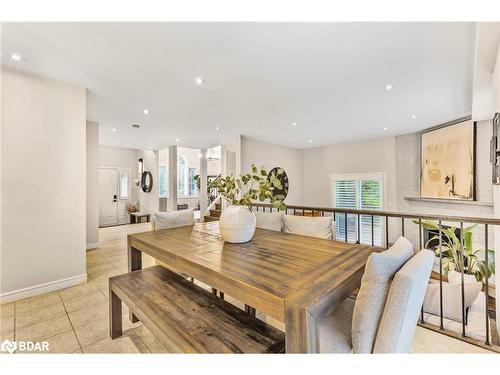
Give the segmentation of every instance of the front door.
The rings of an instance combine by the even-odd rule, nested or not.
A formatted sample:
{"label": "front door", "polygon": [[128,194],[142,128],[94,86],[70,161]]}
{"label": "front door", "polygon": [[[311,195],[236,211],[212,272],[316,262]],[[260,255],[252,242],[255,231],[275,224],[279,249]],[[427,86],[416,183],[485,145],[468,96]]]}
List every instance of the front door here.
{"label": "front door", "polygon": [[117,184],[118,178],[118,169],[100,168],[99,172],[99,226],[101,227],[113,225],[118,225],[118,188]]}

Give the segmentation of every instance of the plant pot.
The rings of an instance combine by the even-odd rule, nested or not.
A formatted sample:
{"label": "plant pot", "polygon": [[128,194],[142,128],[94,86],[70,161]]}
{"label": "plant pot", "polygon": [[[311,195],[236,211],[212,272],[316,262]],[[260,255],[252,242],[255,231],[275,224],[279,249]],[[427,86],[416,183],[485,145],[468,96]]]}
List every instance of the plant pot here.
{"label": "plant pot", "polygon": [[227,242],[232,243],[242,243],[250,241],[255,232],[256,224],[256,219],[254,214],[250,209],[245,206],[241,206],[231,205],[222,211],[219,221],[219,225],[222,238]]}

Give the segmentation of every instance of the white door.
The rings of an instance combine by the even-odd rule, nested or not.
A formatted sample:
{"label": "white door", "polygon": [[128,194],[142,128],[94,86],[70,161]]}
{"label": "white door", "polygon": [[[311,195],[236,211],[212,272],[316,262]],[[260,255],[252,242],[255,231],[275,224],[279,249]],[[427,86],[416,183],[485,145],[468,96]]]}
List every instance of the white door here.
{"label": "white door", "polygon": [[117,184],[118,178],[118,173],[117,169],[99,168],[99,227],[114,225],[118,225],[118,188]]}

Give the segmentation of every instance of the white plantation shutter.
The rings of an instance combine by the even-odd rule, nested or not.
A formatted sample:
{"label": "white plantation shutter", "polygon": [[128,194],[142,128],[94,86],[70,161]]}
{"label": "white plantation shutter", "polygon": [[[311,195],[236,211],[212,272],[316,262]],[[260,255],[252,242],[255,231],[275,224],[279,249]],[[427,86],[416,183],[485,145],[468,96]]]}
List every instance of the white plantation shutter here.
{"label": "white plantation shutter", "polygon": [[[381,186],[380,181],[372,180],[363,180],[359,182],[361,193],[361,198],[359,208],[369,210],[381,210]],[[360,233],[361,237],[361,243],[371,244],[372,241],[371,216],[365,215],[361,215],[360,222],[361,220],[361,229]],[[373,221],[374,229],[373,227],[374,245],[381,246],[382,221],[380,216],[374,216]]]}
{"label": "white plantation shutter", "polygon": [[[381,180],[354,180],[350,179],[348,180],[335,180],[334,191],[334,205],[338,208],[376,210],[382,209],[382,187]],[[371,215],[360,215],[360,243],[372,244],[372,222]],[[358,220],[357,215],[347,215],[347,239],[351,242],[356,242],[358,238]],[[373,222],[373,229],[374,245],[381,245],[382,235],[382,221],[380,217],[374,215]],[[344,241],[346,228],[345,223],[345,214],[338,213],[336,216],[336,238]]]}
{"label": "white plantation shutter", "polygon": [[[335,207],[342,208],[356,209],[357,207],[358,195],[357,182],[354,180],[340,180],[335,182]],[[345,239],[345,214],[336,214],[335,220],[336,222],[336,238],[340,240]],[[357,238],[356,224],[354,221],[354,227],[352,221],[357,219],[352,215],[347,215],[347,230],[348,240],[355,242]]]}

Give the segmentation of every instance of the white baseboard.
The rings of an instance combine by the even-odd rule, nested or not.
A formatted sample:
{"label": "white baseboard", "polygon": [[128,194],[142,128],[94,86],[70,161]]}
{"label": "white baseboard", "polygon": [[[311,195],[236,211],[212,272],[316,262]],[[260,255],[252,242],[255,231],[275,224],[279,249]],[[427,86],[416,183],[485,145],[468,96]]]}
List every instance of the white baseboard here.
{"label": "white baseboard", "polygon": [[98,242],[93,242],[95,243],[88,243],[86,244],[86,248],[87,250],[92,249],[94,249],[98,247]]}
{"label": "white baseboard", "polygon": [[87,282],[87,274],[84,274],[75,276],[42,284],[41,284],[26,288],[4,293],[0,295],[0,299],[1,303],[6,303],[20,300],[26,298],[62,289],[77,285],[83,283]]}

